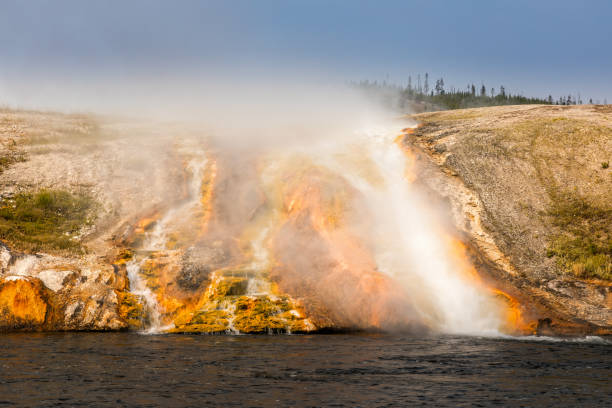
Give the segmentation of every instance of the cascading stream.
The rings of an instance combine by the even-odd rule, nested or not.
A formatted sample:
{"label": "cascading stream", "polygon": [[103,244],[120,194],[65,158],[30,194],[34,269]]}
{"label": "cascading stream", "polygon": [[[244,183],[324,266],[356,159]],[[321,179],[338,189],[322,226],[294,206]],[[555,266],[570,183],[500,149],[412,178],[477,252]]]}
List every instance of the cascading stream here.
{"label": "cascading stream", "polygon": [[[448,239],[450,235],[438,220],[439,216],[406,178],[407,164],[405,154],[395,142],[395,134],[388,129],[379,128],[360,132],[357,136],[358,140],[352,142],[359,145],[358,154],[368,156],[360,158],[364,171],[355,171],[354,166],[346,167],[346,161],[338,160],[338,152],[347,151],[347,145],[341,145],[329,150],[329,143],[323,152],[317,150],[314,155],[317,161],[345,177],[364,197],[372,219],[369,242],[373,244],[376,262],[379,270],[400,283],[409,294],[422,320],[431,327],[444,332],[470,334],[496,334],[502,325],[501,311],[486,293],[467,277],[462,265],[451,255]],[[365,171],[366,165],[372,167],[372,171]]]}
{"label": "cascading stream", "polygon": [[143,333],[152,334],[160,332],[164,329],[161,324],[161,317],[156,296],[147,286],[145,281],[140,277],[141,269],[141,265],[148,259],[146,258],[139,260],[131,260],[126,265],[131,292],[141,300],[147,319]]}
{"label": "cascading stream", "polygon": [[162,315],[156,294],[147,286],[147,282],[142,276],[142,266],[151,259],[151,254],[158,251],[166,251],[168,241],[168,232],[174,221],[186,216],[186,212],[191,211],[197,206],[201,205],[199,201],[204,169],[206,165],[207,159],[203,151],[197,150],[193,154],[194,158],[189,161],[186,167],[190,173],[189,194],[187,198],[176,207],[168,210],[162,218],[156,222],[152,229],[146,232],[141,248],[137,248],[135,258],[126,264],[131,292],[141,300],[147,318],[144,332],[150,334],[163,332],[173,328],[173,323],[164,325],[162,321]]}

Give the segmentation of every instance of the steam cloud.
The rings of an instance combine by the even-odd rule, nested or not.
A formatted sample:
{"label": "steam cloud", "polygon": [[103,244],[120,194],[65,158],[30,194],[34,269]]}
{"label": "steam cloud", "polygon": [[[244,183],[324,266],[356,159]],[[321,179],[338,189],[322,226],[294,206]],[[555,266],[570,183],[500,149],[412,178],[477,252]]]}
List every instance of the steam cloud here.
{"label": "steam cloud", "polygon": [[168,175],[178,163],[166,160],[167,148],[184,134],[206,145],[208,158],[216,161],[219,174],[213,195],[211,226],[197,245],[210,245],[221,240],[235,259],[244,255],[233,242],[255,224],[269,229],[265,243],[274,262],[272,275],[284,291],[305,301],[311,313],[334,320],[338,325],[366,328],[377,327],[386,329],[425,327],[454,332],[482,332],[499,328],[499,311],[462,275],[444,243],[445,229],[442,215],[434,213],[419,191],[405,179],[406,158],[392,140],[407,121],[399,122],[395,112],[389,112],[365,99],[355,90],[318,81],[293,80],[259,81],[224,79],[211,80],[191,77],[125,81],[81,79],[73,82],[65,79],[4,82],[0,87],[11,105],[68,111],[92,111],[116,117],[132,117],[150,124],[124,140],[134,153],[117,169],[132,168],[135,157],[147,163],[135,169],[149,172],[154,162],[157,171],[150,174],[157,179],[133,189],[147,188],[151,185],[167,185],[166,192],[152,192],[156,203],[172,203],[178,192]]}

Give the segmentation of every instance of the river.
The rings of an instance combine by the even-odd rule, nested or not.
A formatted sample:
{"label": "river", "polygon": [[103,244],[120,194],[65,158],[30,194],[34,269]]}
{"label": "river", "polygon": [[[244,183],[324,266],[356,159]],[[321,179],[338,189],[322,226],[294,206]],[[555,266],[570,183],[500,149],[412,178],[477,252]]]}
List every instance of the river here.
{"label": "river", "polygon": [[208,405],[229,407],[302,406],[462,406],[609,406],[612,402],[612,342],[600,338],[566,341],[542,338],[489,338],[450,336],[419,336],[392,334],[276,335],[251,336],[247,335],[145,335],[134,333],[70,333],[34,334],[0,335],[0,406],[143,406],[194,407]]}

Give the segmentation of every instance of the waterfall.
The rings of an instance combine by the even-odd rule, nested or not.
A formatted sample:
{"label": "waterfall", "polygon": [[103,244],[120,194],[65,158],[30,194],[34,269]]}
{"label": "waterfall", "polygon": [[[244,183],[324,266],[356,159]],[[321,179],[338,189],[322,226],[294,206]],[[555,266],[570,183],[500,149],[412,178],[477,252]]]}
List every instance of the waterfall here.
{"label": "waterfall", "polygon": [[150,334],[162,332],[164,328],[161,325],[161,316],[156,296],[147,286],[145,282],[140,275],[141,264],[149,258],[146,258],[140,261],[134,260],[129,261],[126,266],[130,283],[131,293],[138,297],[138,298],[142,303],[146,317],[144,333]]}
{"label": "waterfall", "polygon": [[431,327],[442,332],[469,334],[497,334],[502,322],[499,307],[485,291],[467,277],[462,269],[466,265],[461,265],[453,255],[447,239],[450,235],[440,220],[443,216],[433,209],[430,202],[406,179],[407,165],[406,155],[394,141],[396,134],[388,129],[380,128],[360,132],[352,142],[359,145],[358,155],[368,155],[357,159],[364,163],[368,163],[370,170],[356,171],[354,167],[347,167],[346,161],[338,160],[338,152],[351,150],[345,145],[340,145],[330,151],[328,143],[325,154],[317,150],[316,157],[320,163],[344,176],[362,195],[366,201],[372,228],[367,233],[373,246],[378,269],[401,284],[411,297],[421,319]]}
{"label": "waterfall", "polygon": [[193,157],[186,166],[190,173],[189,193],[188,197],[174,208],[169,209],[160,220],[158,220],[151,230],[146,232],[141,247],[137,248],[135,257],[126,265],[132,293],[138,297],[142,303],[146,317],[144,333],[150,334],[163,332],[173,327],[173,324],[163,325],[162,313],[155,293],[147,285],[147,281],[142,277],[141,269],[144,264],[151,259],[151,252],[166,251],[168,240],[168,231],[171,227],[173,222],[185,216],[185,212],[200,204],[200,193],[204,171],[207,161],[203,150],[191,150]]}

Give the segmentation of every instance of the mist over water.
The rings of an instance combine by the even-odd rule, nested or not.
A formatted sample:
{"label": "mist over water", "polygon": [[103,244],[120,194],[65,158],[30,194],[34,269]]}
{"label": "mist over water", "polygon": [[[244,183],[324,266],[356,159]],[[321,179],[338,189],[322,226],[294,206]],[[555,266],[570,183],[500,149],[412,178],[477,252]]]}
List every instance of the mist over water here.
{"label": "mist over water", "polygon": [[374,124],[370,127],[354,130],[352,139],[326,143],[310,152],[313,159],[345,178],[359,193],[364,205],[359,215],[362,219],[361,234],[373,252],[377,270],[385,274],[402,287],[410,301],[415,318],[434,330],[450,333],[477,334],[498,334],[503,322],[501,309],[480,286],[466,275],[466,268],[470,267],[468,260],[454,258],[449,239],[454,233],[449,225],[448,214],[441,213],[409,179],[415,176],[415,169],[409,170],[405,154],[395,141],[401,122],[388,118],[385,123]]}

